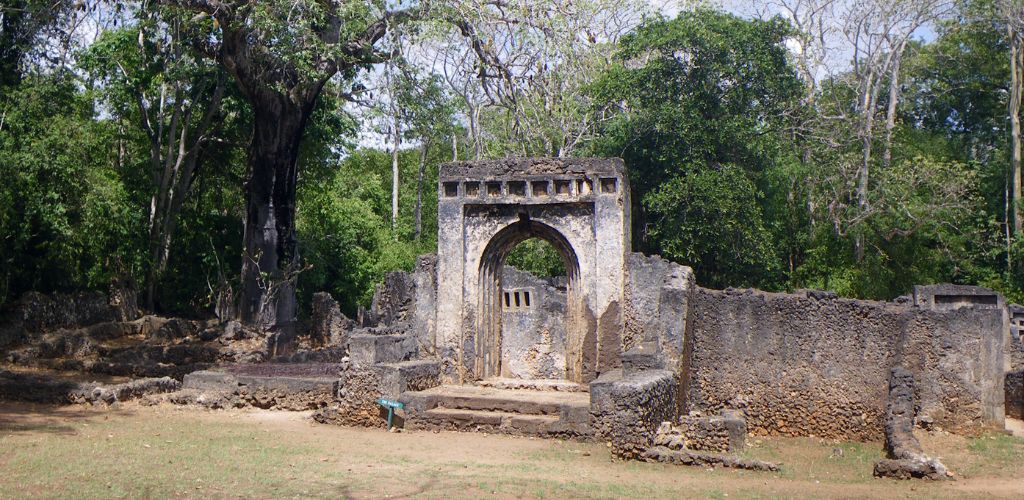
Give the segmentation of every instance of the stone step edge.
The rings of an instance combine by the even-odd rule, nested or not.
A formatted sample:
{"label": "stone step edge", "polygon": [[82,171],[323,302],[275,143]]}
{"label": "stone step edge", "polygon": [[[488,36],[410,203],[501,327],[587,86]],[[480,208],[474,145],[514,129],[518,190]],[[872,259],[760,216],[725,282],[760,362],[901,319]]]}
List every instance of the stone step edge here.
{"label": "stone step edge", "polygon": [[[590,412],[590,400],[577,402],[546,402],[522,401],[505,397],[501,395],[455,395],[447,394],[441,395],[426,393],[406,392],[401,399],[408,402],[424,402],[428,409],[443,408],[457,410],[488,412],[500,412],[520,415],[559,416],[574,412]],[[510,409],[518,405],[520,409]]]}
{"label": "stone step edge", "polygon": [[458,408],[437,407],[425,411],[421,414],[434,418],[441,417],[448,418],[471,417],[483,417],[487,419],[499,418],[503,419],[510,418],[534,422],[545,422],[554,423],[560,421],[561,417],[557,415],[526,414],[513,412],[486,410],[477,410]]}

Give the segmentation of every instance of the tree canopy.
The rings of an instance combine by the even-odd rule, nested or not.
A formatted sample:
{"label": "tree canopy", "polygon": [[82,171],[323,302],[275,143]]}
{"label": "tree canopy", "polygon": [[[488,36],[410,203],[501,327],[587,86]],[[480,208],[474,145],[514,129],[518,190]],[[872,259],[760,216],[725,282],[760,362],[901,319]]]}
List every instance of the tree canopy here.
{"label": "tree canopy", "polygon": [[[301,318],[313,292],[329,290],[350,314],[366,302],[387,271],[410,268],[418,254],[436,251],[437,168],[444,161],[530,155],[623,157],[632,185],[633,248],[693,266],[700,285],[785,290],[822,287],[850,297],[888,299],[907,293],[913,284],[945,281],[994,287],[1014,300],[1024,299],[1024,245],[1021,233],[1020,99],[1024,85],[1023,14],[1010,3],[989,0],[906,2],[887,10],[879,4],[781,0],[755,12],[692,7],[666,18],[645,2],[542,0],[413,2],[162,0],[155,2],[42,2],[15,0],[0,3],[0,296],[3,305],[28,292],[102,288],[114,278],[136,280],[150,310],[177,314],[234,316],[272,329]],[[565,272],[556,253],[537,240],[517,246],[509,263],[546,276]]]}

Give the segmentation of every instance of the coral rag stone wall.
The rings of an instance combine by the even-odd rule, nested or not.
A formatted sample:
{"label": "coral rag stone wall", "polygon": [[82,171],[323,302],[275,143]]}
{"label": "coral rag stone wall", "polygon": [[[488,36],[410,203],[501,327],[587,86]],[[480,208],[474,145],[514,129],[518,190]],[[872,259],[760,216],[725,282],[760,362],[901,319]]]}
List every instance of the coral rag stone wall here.
{"label": "coral rag stone wall", "polygon": [[622,458],[632,459],[640,457],[653,443],[657,430],[663,422],[674,420],[676,411],[677,377],[673,372],[665,370],[646,370],[625,374],[617,370],[605,374],[590,384],[591,408],[595,436],[611,444],[613,454]]}
{"label": "coral rag stone wall", "polygon": [[502,311],[501,376],[508,378],[533,379],[564,379],[566,375],[566,332],[565,327],[566,297],[565,288],[558,289],[548,281],[506,265],[502,272],[502,301],[508,300]]}
{"label": "coral rag stone wall", "polygon": [[1002,425],[1003,318],[1000,309],[967,307],[934,310],[890,303],[839,299],[828,293],[780,294],[746,290],[717,291],[697,288],[692,295],[692,329],[685,364],[685,409],[711,412],[731,408],[745,413],[749,433],[763,435],[816,436],[838,439],[881,440],[890,369],[897,364],[905,365],[921,382],[918,387],[921,416],[949,429],[968,431],[984,425]]}
{"label": "coral rag stone wall", "polygon": [[648,256],[638,253],[630,253],[627,258],[627,273],[625,309],[625,330],[623,342],[623,352],[627,351],[645,342],[656,342],[666,366],[673,369],[679,368],[684,352],[684,341],[689,323],[690,296],[695,286],[693,271],[688,267],[677,264],[657,256]]}
{"label": "coral rag stone wall", "polygon": [[742,417],[735,413],[726,411],[717,416],[687,415],[680,418],[678,426],[673,426],[667,422],[662,425],[655,440],[655,445],[664,446],[671,449],[680,449],[684,448],[692,450],[724,452],[737,452],[745,448],[746,430],[746,424]]}
{"label": "coral rag stone wall", "polygon": [[1010,324],[1009,331],[1010,339],[1007,345],[1007,361],[1008,367],[1005,380],[1005,410],[1007,416],[1019,419],[1024,419],[1024,306],[1013,304],[1008,307]]}
{"label": "coral rag stone wall", "polygon": [[0,315],[0,349],[21,342],[40,333],[61,329],[85,327],[105,322],[136,320],[140,315],[135,299],[135,293],[129,285],[121,281],[117,281],[110,286],[110,295],[97,291],[91,291],[71,293],[57,293],[50,295],[34,292],[27,292],[9,308]]}

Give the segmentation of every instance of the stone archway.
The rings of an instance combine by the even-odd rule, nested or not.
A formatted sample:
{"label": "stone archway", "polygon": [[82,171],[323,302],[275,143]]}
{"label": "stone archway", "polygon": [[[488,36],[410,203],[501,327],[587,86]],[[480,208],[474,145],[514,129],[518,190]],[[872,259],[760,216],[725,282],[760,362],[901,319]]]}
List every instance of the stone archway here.
{"label": "stone archway", "polygon": [[502,271],[509,254],[514,247],[521,242],[534,237],[545,240],[554,247],[562,259],[567,273],[567,284],[566,311],[564,317],[566,337],[565,354],[565,379],[580,382],[583,344],[586,336],[584,310],[579,291],[580,267],[577,255],[568,239],[554,228],[542,222],[531,220],[525,211],[520,216],[520,220],[507,226],[496,233],[484,249],[480,260],[479,281],[479,301],[475,345],[478,346],[474,363],[474,372],[480,378],[496,377],[503,373],[501,364],[505,361],[502,346],[505,339],[502,324],[503,296]]}
{"label": "stone archway", "polygon": [[552,243],[572,270],[572,297],[567,306],[567,333],[567,377],[570,381],[587,383],[602,372],[619,367],[623,321],[621,310],[624,293],[626,256],[629,251],[629,189],[621,159],[530,159],[448,163],[441,167],[439,186],[438,284],[435,349],[442,362],[442,376],[446,382],[464,383],[496,375],[500,361],[495,352],[500,345],[500,313],[495,308],[501,265],[514,244],[530,237],[540,237]]}

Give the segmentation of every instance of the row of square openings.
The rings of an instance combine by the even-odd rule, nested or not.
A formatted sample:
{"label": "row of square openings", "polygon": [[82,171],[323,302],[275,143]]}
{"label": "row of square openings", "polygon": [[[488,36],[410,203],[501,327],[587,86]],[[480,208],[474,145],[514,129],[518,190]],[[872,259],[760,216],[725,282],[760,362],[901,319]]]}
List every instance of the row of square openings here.
{"label": "row of square openings", "polygon": [[[478,197],[485,193],[487,197],[500,197],[504,195],[526,197],[529,189],[531,197],[558,196],[584,196],[594,192],[593,180],[585,178],[580,179],[565,179],[522,181],[466,181],[462,183],[464,196],[469,197]],[[608,194],[612,194],[618,192],[618,178],[599,178],[600,192]],[[450,198],[459,196],[459,182],[443,182],[444,196]]]}
{"label": "row of square openings", "polygon": [[503,292],[504,307],[505,311],[526,309],[531,307],[531,294],[529,290],[512,290]]}

